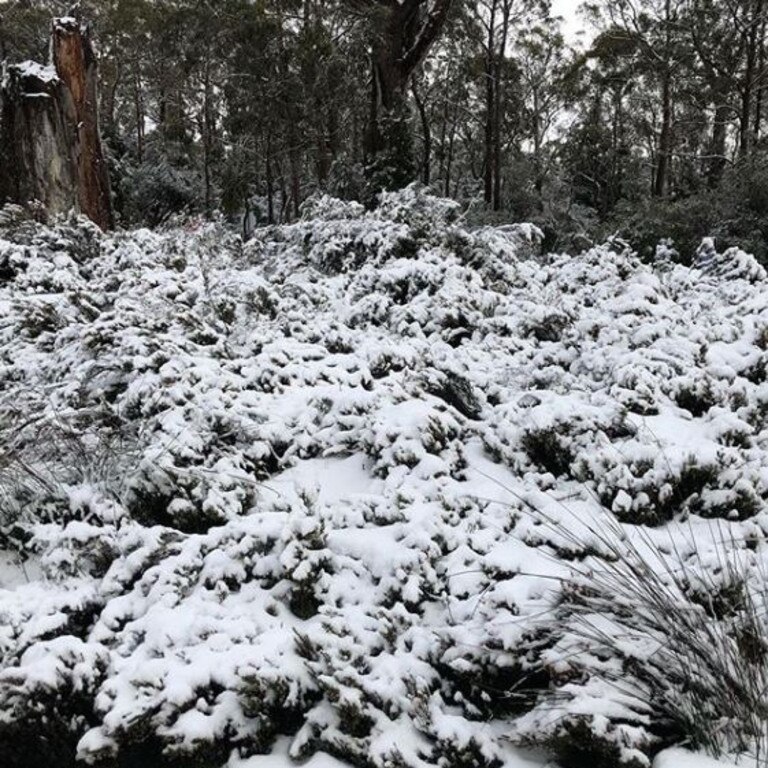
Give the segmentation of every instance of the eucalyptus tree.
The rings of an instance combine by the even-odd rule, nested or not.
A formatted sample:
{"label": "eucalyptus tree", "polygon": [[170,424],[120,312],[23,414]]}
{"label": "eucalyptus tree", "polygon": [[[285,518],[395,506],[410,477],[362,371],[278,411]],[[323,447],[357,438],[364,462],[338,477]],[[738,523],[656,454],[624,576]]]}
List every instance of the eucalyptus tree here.
{"label": "eucalyptus tree", "polygon": [[410,122],[408,91],[412,76],[423,62],[444,28],[453,4],[453,0],[345,0],[348,10],[365,21],[369,35],[371,74],[369,116],[365,142],[368,170],[373,192],[382,187],[398,188],[410,183],[418,174],[414,151]]}

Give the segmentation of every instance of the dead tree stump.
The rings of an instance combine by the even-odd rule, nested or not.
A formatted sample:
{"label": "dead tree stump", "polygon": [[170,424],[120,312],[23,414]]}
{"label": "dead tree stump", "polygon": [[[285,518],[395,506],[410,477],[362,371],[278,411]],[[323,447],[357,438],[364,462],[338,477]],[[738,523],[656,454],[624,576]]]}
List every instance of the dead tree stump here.
{"label": "dead tree stump", "polygon": [[80,211],[105,230],[113,226],[108,174],[99,132],[97,101],[97,63],[87,29],[74,19],[56,19],[52,27],[52,63],[46,67],[30,62],[9,66],[2,91],[2,113],[0,117],[0,197],[23,204],[36,200],[41,202],[49,214],[65,213],[72,209]]}

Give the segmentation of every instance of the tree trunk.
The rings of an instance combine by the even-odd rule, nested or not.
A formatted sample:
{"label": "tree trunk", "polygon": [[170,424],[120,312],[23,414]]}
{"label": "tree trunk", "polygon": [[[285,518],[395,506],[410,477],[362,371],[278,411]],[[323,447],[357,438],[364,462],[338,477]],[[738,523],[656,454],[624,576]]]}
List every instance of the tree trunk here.
{"label": "tree trunk", "polygon": [[2,196],[22,203],[37,200],[44,205],[48,213],[63,213],[73,209],[81,211],[101,227],[108,228],[113,224],[108,177],[99,136],[96,85],[96,62],[87,32],[76,21],[54,21],[51,44],[52,67],[28,64],[11,67],[2,92],[3,111],[1,144],[4,152],[4,166],[10,170],[4,174]]}
{"label": "tree trunk", "polygon": [[23,205],[36,201],[42,204],[49,214],[66,213],[78,207],[77,190],[77,166],[74,106],[70,95],[52,68],[25,64],[9,67],[2,93],[2,134],[0,138],[3,172],[0,176],[0,197]]}
{"label": "tree trunk", "polygon": [[653,196],[664,197],[668,190],[672,148],[672,122],[673,118],[672,101],[672,11],[671,0],[665,0],[664,21],[665,33],[664,59],[662,64],[661,105],[662,120],[658,147],[656,171],[652,187]]}
{"label": "tree trunk", "polygon": [[534,187],[536,194],[536,204],[540,211],[543,211],[544,164],[543,159],[544,133],[541,122],[541,114],[539,86],[537,85],[533,88],[532,97],[533,103],[532,128],[532,132],[534,155],[533,161],[534,167]]}
{"label": "tree trunk", "polygon": [[206,215],[211,218],[214,206],[212,172],[213,136],[215,129],[215,119],[212,108],[213,92],[211,73],[210,53],[206,50],[206,58],[203,75],[203,98],[202,123],[203,162],[204,170],[205,204]]}
{"label": "tree trunk", "polygon": [[454,156],[456,129],[456,121],[454,115],[454,119],[449,136],[445,176],[445,196],[450,198]]}
{"label": "tree trunk", "polygon": [[[137,64],[137,69],[134,73],[134,86],[133,90],[134,100],[134,113],[136,136],[136,145],[137,159],[140,165],[144,160],[144,122],[145,118],[144,114],[142,94],[142,86]],[[161,99],[161,121],[165,121],[165,98]]]}
{"label": "tree trunk", "polygon": [[709,187],[713,189],[717,187],[722,179],[727,164],[726,151],[727,131],[730,113],[730,107],[721,95],[716,106],[707,166],[707,182]]}
{"label": "tree trunk", "polygon": [[371,192],[376,193],[385,188],[400,188],[414,180],[416,173],[412,138],[410,134],[407,88],[412,75],[425,58],[431,46],[441,32],[453,0],[435,0],[429,11],[425,0],[403,0],[399,3],[381,2],[371,17],[376,21],[373,31],[372,54],[372,86],[369,121],[365,150]]}
{"label": "tree trunk", "polygon": [[47,67],[28,63],[10,67],[2,93],[2,134],[0,140],[4,155],[4,167],[2,196],[23,204],[37,199],[51,215],[78,209],[105,230],[113,226],[107,167],[103,155],[98,123],[96,61],[87,31],[74,20],[58,20],[53,23],[51,41],[52,65]]}
{"label": "tree trunk", "polygon": [[760,29],[758,43],[758,68],[757,73],[758,85],[756,97],[754,128],[753,136],[756,143],[761,137],[764,102],[764,95],[766,87],[766,77],[768,73],[766,70],[766,31],[767,19],[765,14],[761,8]]}
{"label": "tree trunk", "polygon": [[422,125],[423,137],[422,181],[426,185],[431,184],[432,133],[426,106],[419,93],[417,82],[415,76],[412,81],[412,91]]}
{"label": "tree trunk", "polygon": [[501,190],[502,184],[502,138],[505,103],[504,70],[509,32],[511,8],[511,0],[503,0],[501,34],[495,76],[496,92],[494,110],[494,134],[493,165],[493,210],[499,212],[502,208]]}
{"label": "tree trunk", "polygon": [[72,19],[54,21],[52,33],[52,58],[57,74],[71,97],[74,118],[73,129],[76,139],[75,153],[77,160],[77,194],[81,211],[103,229],[111,229],[114,223],[111,204],[108,171],[102,148],[98,117],[97,74],[97,62],[87,29]]}
{"label": "tree trunk", "polygon": [[662,88],[662,122],[659,140],[658,155],[658,160],[653,188],[653,194],[657,197],[662,197],[666,195],[668,187],[668,179],[671,155],[672,133],[671,73],[667,67],[663,75]]}
{"label": "tree trunk", "polygon": [[495,49],[496,45],[495,38],[497,0],[493,0],[489,13],[485,68],[485,86],[486,108],[484,134],[484,202],[487,208],[491,208],[493,204],[494,156],[495,143],[494,136],[497,88],[497,81]]}
{"label": "tree trunk", "polygon": [[271,132],[268,132],[266,140],[265,155],[265,173],[267,189],[267,202],[268,206],[267,215],[267,223],[272,226],[275,222],[274,199],[274,186],[272,156],[272,147]]}
{"label": "tree trunk", "polygon": [[746,35],[746,57],[742,96],[740,123],[739,154],[742,159],[747,157],[750,151],[752,143],[752,126],[751,122],[756,70],[758,59],[758,53],[757,48],[760,25],[757,21],[762,13],[763,0],[755,0],[751,5],[752,12],[748,20]]}

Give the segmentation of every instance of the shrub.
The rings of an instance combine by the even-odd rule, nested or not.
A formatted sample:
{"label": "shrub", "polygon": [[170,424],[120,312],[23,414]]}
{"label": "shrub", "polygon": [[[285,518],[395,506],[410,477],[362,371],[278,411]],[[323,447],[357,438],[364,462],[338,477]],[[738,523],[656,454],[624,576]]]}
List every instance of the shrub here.
{"label": "shrub", "polygon": [[561,438],[559,430],[555,427],[543,429],[532,429],[525,432],[521,438],[521,445],[531,461],[557,477],[569,474],[574,459],[573,454],[567,443]]}
{"label": "shrub", "polygon": [[18,667],[5,669],[0,674],[0,752],[3,756],[3,764],[9,768],[45,768],[54,754],[65,768],[74,767],[75,746],[86,729],[94,723],[93,700],[106,671],[108,654],[104,648],[95,644],[87,644],[73,637],[64,636],[36,645],[22,656]]}
{"label": "shrub", "polygon": [[164,158],[154,161],[148,161],[134,169],[123,181],[122,196],[124,200],[124,214],[131,223],[155,227],[172,215],[181,213],[192,214],[201,211],[203,203],[201,193],[204,184],[196,172],[173,167]]}

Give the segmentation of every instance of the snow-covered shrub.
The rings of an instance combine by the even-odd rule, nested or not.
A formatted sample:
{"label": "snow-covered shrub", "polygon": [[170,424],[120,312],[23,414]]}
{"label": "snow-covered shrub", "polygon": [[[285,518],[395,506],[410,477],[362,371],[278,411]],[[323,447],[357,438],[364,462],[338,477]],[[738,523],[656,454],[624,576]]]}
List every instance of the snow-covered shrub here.
{"label": "snow-covered shrub", "polygon": [[157,226],[173,214],[183,213],[192,214],[202,209],[203,203],[202,193],[203,185],[201,177],[193,170],[174,167],[164,158],[154,158],[132,169],[121,181],[121,192],[123,213],[129,222],[145,226]]}
{"label": "snow-covered shrub", "polygon": [[0,751],[8,768],[42,768],[50,763],[51,756],[55,754],[64,766],[75,766],[75,748],[80,737],[94,721],[94,698],[105,675],[109,657],[107,649],[96,643],[88,643],[71,636],[62,636],[32,646],[21,657],[17,666],[4,669],[0,674]]}
{"label": "snow-covered shrub", "polygon": [[289,608],[295,616],[305,620],[315,616],[323,602],[322,593],[328,591],[330,578],[332,571],[332,559],[327,548],[327,541],[322,520],[312,514],[313,500],[309,495],[303,494],[299,496],[300,503],[298,509],[292,510],[288,526],[283,535],[284,548],[280,556],[280,562],[291,584],[289,599]]}
{"label": "snow-covered shrub", "polygon": [[414,400],[392,405],[379,411],[370,425],[365,450],[373,461],[373,473],[386,477],[392,472],[411,471],[425,477],[447,474],[456,477],[466,466],[463,449],[463,428],[458,418],[442,405],[425,403]]}
{"label": "snow-covered shrub", "polygon": [[573,462],[574,458],[569,448],[555,427],[550,427],[543,429],[535,429],[524,432],[521,438],[521,447],[531,461],[557,477],[568,473]]}
{"label": "snow-covered shrub", "polygon": [[[568,768],[585,761],[645,765],[655,749],[685,728],[668,715],[682,688],[671,683],[658,709],[607,684],[615,672],[645,695],[650,673],[634,670],[646,645],[587,644],[579,621],[591,599],[611,627],[627,619],[606,593],[590,592],[588,574],[610,572],[617,557],[604,533],[617,527],[617,542],[653,542],[669,563],[684,562],[687,579],[674,594],[683,614],[729,630],[748,607],[752,581],[722,578],[724,556],[764,559],[768,472],[767,299],[763,278],[747,257],[719,254],[724,269],[646,266],[619,239],[576,255],[537,255],[540,232],[529,226],[467,229],[456,206],[413,188],[383,198],[376,211],[322,197],[311,201],[294,225],[261,229],[247,244],[215,222],[175,221],[160,232],[101,233],[75,219],[45,225],[16,210],[0,218],[0,512],[7,524],[0,547],[0,678],[7,681],[8,734],[21,732],[27,663],[37,658],[62,671],[57,684],[32,698],[53,719],[23,737],[42,755],[50,738],[88,764],[219,768],[235,752],[247,757],[285,743],[295,759],[323,750],[365,768],[492,768],[515,758],[509,734],[550,747]],[[80,642],[98,674],[86,677],[70,711],[60,698],[72,677],[59,652]],[[719,715],[712,706],[699,712],[702,729]]]}

